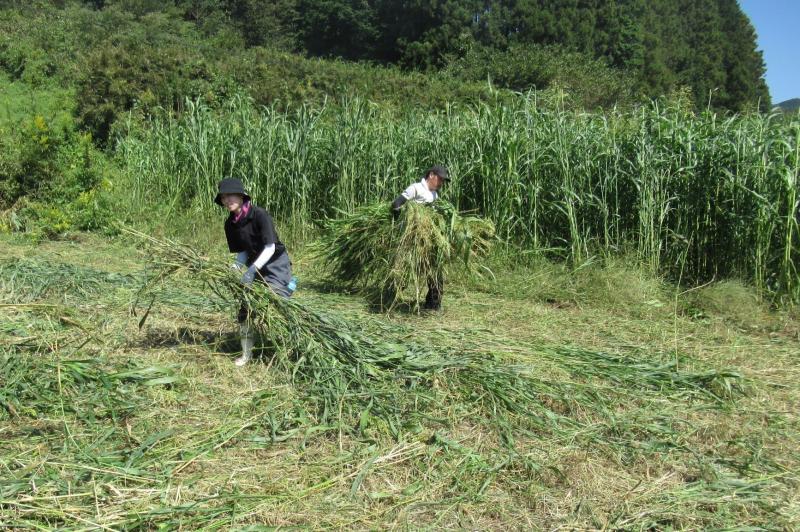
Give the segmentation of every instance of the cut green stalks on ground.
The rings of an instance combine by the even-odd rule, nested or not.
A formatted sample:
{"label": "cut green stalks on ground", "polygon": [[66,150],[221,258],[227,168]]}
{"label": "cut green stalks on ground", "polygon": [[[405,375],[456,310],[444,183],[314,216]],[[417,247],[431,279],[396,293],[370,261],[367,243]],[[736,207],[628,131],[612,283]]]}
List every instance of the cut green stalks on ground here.
{"label": "cut green stalks on ground", "polygon": [[[277,296],[263,284],[245,289],[227,267],[206,259],[177,242],[157,240],[140,234],[149,243],[156,280],[160,283],[179,273],[205,285],[234,306],[244,300],[250,309],[252,321],[268,346],[267,361],[272,368],[283,371],[302,399],[302,427],[297,427],[297,418],[284,425],[272,418],[271,435],[277,442],[288,432],[347,434],[357,437],[380,438],[384,434],[399,442],[424,436],[429,444],[442,446],[471,463],[469,476],[479,470],[486,483],[475,493],[480,495],[500,472],[521,468],[531,475],[545,466],[519,450],[518,442],[529,442],[545,436],[572,445],[593,447],[614,456],[644,457],[661,452],[687,453],[682,433],[690,423],[684,416],[696,411],[725,410],[741,392],[741,376],[732,371],[706,368],[698,371],[680,369],[675,360],[635,358],[577,349],[527,345],[491,350],[471,348],[437,350],[414,343],[392,341],[389,329],[374,328],[369,332],[335,312],[318,310],[307,304]],[[466,422],[489,432],[494,443],[482,451],[454,442],[441,433]],[[528,364],[512,362],[523,348]],[[656,412],[649,410],[654,402],[663,405]],[[541,378],[543,367],[552,378]]]}
{"label": "cut green stalks on ground", "polygon": [[[60,268],[51,258],[28,257],[4,274],[17,278],[0,286],[3,302],[15,296],[30,303],[4,303],[1,333],[12,340],[0,347],[0,378],[5,386],[0,407],[0,522],[3,526],[64,528],[210,528],[307,523],[311,514],[320,526],[373,528],[381,524],[456,527],[466,522],[484,528],[514,521],[545,527],[567,522],[582,527],[657,528],[725,527],[743,520],[755,526],[793,522],[791,457],[769,442],[782,429],[791,442],[793,422],[774,412],[763,440],[736,426],[760,416],[741,411],[764,387],[737,372],[685,353],[589,349],[577,346],[550,346],[485,330],[431,329],[443,341],[423,342],[412,333],[426,319],[408,314],[393,318],[367,313],[356,303],[330,305],[335,295],[300,291],[291,301],[277,298],[262,285],[247,291],[224,263],[208,259],[185,245],[137,234],[150,260],[146,270],[150,281],[139,297],[136,317],[127,314],[136,287],[100,270],[75,266],[74,275],[97,280],[62,292],[42,289],[46,279],[19,274]],[[197,327],[234,329],[232,315],[242,299],[249,302],[254,323],[261,329],[262,361],[237,372],[198,328],[197,339],[148,346],[149,334],[172,323]],[[93,324],[91,313],[102,307],[102,323]],[[509,510],[502,517],[491,512],[498,504]],[[592,489],[599,482],[609,501]],[[616,475],[599,478],[593,468]]]}
{"label": "cut green stalks on ground", "polygon": [[[487,420],[501,420],[504,415],[527,414],[535,428],[541,430],[575,423],[557,411],[582,402],[585,409],[598,401],[587,384],[551,381],[532,376],[526,367],[501,360],[502,351],[450,350],[442,352],[415,343],[386,340],[392,335],[387,329],[369,334],[334,311],[324,311],[291,299],[282,298],[260,282],[248,288],[224,264],[206,259],[187,246],[175,242],[145,237],[155,260],[151,285],[182,273],[202,283],[232,306],[242,300],[250,310],[250,319],[272,351],[272,362],[290,372],[294,382],[310,388],[319,422],[338,426],[358,414],[374,416],[383,420],[394,437],[399,437],[402,426],[419,422],[415,418],[429,406],[443,401],[442,390],[456,403],[471,399],[473,406],[479,406]],[[598,353],[528,346],[530,353],[561,366],[572,373],[586,377],[599,376],[636,391],[652,389],[662,393],[677,392],[724,401],[735,395],[739,376],[733,372],[711,370],[700,373],[681,371],[671,363],[649,363]],[[720,394],[710,391],[722,389],[728,392]],[[556,403],[557,407],[547,408],[546,403]]]}

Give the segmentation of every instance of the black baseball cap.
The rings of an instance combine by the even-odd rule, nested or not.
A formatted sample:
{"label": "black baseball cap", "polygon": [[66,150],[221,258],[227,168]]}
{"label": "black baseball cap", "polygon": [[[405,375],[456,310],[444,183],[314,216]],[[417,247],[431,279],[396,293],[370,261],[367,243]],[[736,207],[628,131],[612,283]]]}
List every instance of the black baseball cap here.
{"label": "black baseball cap", "polygon": [[437,175],[442,179],[446,181],[450,181],[449,173],[446,167],[439,165],[435,165],[426,170],[424,175],[425,179],[431,172]]}

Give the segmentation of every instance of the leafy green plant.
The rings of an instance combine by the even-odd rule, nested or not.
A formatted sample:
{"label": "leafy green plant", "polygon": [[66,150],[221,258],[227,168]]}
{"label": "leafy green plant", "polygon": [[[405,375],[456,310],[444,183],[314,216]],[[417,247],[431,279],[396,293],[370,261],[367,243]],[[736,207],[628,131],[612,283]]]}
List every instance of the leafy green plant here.
{"label": "leafy green plant", "polygon": [[111,182],[102,175],[108,170],[103,155],[93,146],[91,135],[75,133],[73,120],[67,115],[58,115],[50,122],[41,115],[35,115],[32,119],[24,120],[19,128],[0,135],[0,145],[9,147],[0,156],[0,208],[7,212],[5,226],[9,230],[26,230],[41,237],[53,238],[73,229],[104,229],[109,227],[108,220],[111,214],[109,193]]}
{"label": "leafy green plant", "polygon": [[199,96],[207,92],[211,75],[203,60],[196,54],[175,46],[155,46],[126,40],[121,43],[101,47],[89,54],[86,74],[79,80],[77,90],[77,115],[80,126],[91,133],[94,139],[103,145],[109,140],[112,125],[124,113],[136,108],[146,116],[164,108],[167,112],[182,109],[185,99]]}

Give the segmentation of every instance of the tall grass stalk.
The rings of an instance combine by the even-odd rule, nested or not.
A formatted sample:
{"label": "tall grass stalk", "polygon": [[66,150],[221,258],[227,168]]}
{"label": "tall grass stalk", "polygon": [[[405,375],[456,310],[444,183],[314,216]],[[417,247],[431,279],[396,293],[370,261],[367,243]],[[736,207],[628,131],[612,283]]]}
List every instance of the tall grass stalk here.
{"label": "tall grass stalk", "polygon": [[730,116],[690,112],[678,103],[660,102],[635,111],[592,114],[541,108],[532,97],[507,104],[484,104],[469,108],[451,107],[439,113],[410,111],[394,114],[362,100],[282,112],[269,108],[256,109],[248,100],[234,99],[219,113],[200,103],[190,104],[184,116],[133,128],[119,143],[119,153],[130,172],[133,205],[150,206],[153,193],[172,199],[169,212],[212,209],[217,182],[224,176],[242,177],[258,202],[272,211],[278,223],[300,238],[312,235],[319,220],[339,211],[352,212],[360,205],[390,200],[433,163],[449,165],[453,179],[443,194],[461,210],[475,210],[495,223],[499,236],[523,248],[552,252],[578,262],[592,255],[635,251],[641,262],[656,271],[694,283],[727,277],[749,279],[765,293],[800,302],[797,264],[800,259],[798,187],[798,135],[800,116],[750,114]]}

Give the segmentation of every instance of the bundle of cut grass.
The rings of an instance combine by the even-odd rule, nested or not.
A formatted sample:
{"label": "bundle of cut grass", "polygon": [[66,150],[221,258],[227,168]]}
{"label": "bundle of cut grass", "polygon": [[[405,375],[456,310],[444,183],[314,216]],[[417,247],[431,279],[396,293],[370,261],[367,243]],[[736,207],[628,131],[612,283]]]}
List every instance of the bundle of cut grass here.
{"label": "bundle of cut grass", "polygon": [[494,226],[491,221],[472,215],[462,215],[449,203],[440,201],[433,205],[423,205],[411,202],[406,204],[395,219],[386,203],[376,203],[359,208],[352,214],[329,222],[327,235],[322,239],[318,255],[322,258],[332,282],[365,292],[376,300],[382,309],[391,310],[402,300],[407,300],[416,310],[430,288],[441,289],[445,278],[456,264],[472,268],[475,264],[474,258],[487,254],[494,236]]}

